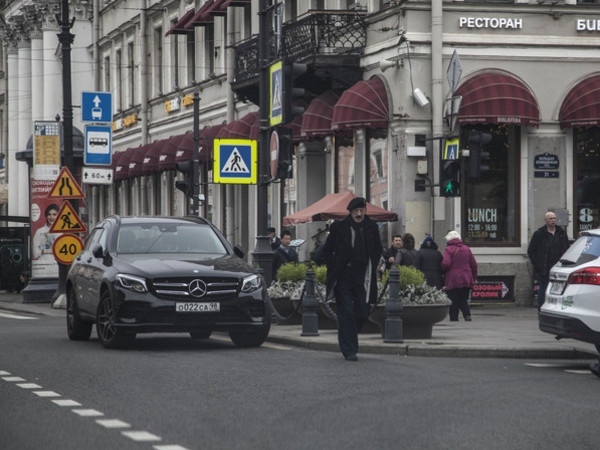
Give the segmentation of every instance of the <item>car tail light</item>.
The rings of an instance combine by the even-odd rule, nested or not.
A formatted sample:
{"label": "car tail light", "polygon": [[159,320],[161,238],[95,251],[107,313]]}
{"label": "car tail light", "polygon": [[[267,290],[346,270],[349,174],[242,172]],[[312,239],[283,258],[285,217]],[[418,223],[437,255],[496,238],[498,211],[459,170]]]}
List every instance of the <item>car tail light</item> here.
{"label": "car tail light", "polygon": [[588,267],[572,273],[568,278],[567,282],[570,284],[579,284],[596,285],[600,285],[600,267]]}

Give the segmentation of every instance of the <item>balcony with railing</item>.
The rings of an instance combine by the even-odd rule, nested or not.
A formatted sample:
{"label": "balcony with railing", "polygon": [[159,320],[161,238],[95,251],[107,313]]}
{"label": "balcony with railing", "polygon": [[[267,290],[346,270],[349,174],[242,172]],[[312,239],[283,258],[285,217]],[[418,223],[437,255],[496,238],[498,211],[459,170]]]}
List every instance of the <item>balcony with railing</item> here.
{"label": "balcony with railing", "polygon": [[[308,64],[308,72],[302,79],[303,87],[316,94],[335,87],[348,87],[361,79],[359,61],[366,43],[367,32],[363,13],[354,11],[311,11],[295,20],[283,24],[281,39],[277,39],[273,31],[269,32],[268,44],[269,52],[269,63],[280,59]],[[239,98],[258,103],[258,87],[260,70],[259,63],[259,40],[257,35],[234,45],[235,59],[235,73],[232,88]]]}

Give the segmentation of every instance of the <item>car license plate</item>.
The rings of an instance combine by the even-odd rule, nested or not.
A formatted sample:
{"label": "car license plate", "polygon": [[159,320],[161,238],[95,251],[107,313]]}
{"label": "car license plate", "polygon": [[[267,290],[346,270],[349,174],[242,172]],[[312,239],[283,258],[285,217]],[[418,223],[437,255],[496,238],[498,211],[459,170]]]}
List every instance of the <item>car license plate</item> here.
{"label": "car license plate", "polygon": [[185,302],[179,302],[175,304],[175,308],[176,312],[200,312],[198,313],[207,312],[216,312],[220,311],[220,302]]}
{"label": "car license plate", "polygon": [[552,282],[551,285],[550,290],[550,294],[552,294],[561,295],[563,292],[565,287],[565,283],[563,282]]}

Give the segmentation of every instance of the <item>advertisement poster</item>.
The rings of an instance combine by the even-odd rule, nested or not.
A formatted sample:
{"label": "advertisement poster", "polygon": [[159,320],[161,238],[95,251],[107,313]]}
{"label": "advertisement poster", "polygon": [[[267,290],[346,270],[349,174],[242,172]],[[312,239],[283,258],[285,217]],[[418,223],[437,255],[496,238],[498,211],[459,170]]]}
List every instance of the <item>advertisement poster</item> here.
{"label": "advertisement poster", "polygon": [[54,241],[61,233],[49,233],[52,224],[57,217],[60,207],[55,200],[48,199],[47,197],[54,184],[54,181],[48,181],[32,179],[31,183],[31,254],[32,278],[58,278],[58,265],[52,253],[52,248]]}

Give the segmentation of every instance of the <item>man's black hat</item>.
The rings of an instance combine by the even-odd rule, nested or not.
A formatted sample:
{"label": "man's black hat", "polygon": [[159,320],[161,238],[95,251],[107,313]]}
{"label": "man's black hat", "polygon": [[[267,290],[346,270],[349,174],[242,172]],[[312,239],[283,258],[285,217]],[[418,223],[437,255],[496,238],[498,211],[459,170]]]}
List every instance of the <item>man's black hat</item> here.
{"label": "man's black hat", "polygon": [[267,229],[267,233],[276,232],[276,231],[275,227],[268,227]]}
{"label": "man's black hat", "polygon": [[356,197],[351,200],[346,208],[350,211],[357,208],[366,208],[366,199],[362,197]]}

